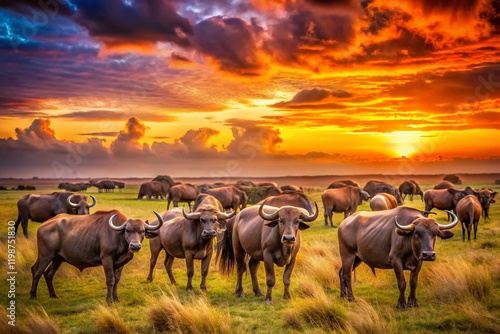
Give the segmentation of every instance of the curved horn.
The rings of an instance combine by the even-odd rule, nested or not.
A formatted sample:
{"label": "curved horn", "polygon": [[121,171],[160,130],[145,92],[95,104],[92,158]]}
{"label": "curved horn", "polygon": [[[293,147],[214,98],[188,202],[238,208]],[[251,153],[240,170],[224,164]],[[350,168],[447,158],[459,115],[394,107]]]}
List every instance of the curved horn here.
{"label": "curved horn", "polygon": [[121,231],[125,229],[126,225],[127,224],[124,224],[120,226],[115,226],[112,221],[116,215],[117,214],[113,214],[110,218],[108,222],[109,226],[114,230],[117,231]]}
{"label": "curved horn", "polygon": [[395,224],[398,229],[406,231],[413,231],[415,227],[415,225],[413,223],[407,226],[400,225],[397,221],[397,216],[395,216]]}
{"label": "curved horn", "polygon": [[265,220],[270,220],[268,221],[276,220],[279,216],[279,209],[274,212],[275,213],[268,214],[263,211],[263,208],[266,202],[265,200],[259,208],[259,216]]}
{"label": "curved horn", "polygon": [[78,208],[79,206],[79,205],[72,202],[71,203],[71,199],[75,196],[75,194],[71,194],[67,199],[68,206],[69,204],[71,207]]}
{"label": "curved horn", "polygon": [[315,209],[315,213],[308,215],[303,214],[299,217],[305,222],[311,222],[315,220],[318,216],[319,212],[318,205],[316,202],[314,202],[316,210]]}
{"label": "curved horn", "polygon": [[150,225],[146,223],[145,224],[145,229],[149,231],[153,231],[157,230],[162,226],[164,222],[162,216],[158,213],[155,211],[153,211],[156,216],[158,220],[158,225]]}
{"label": "curved horn", "polygon": [[198,212],[186,213],[184,208],[183,206],[182,211],[184,218],[191,220],[195,220],[200,218],[201,216],[201,212]]}
{"label": "curved horn", "polygon": [[236,215],[236,211],[234,211],[227,213],[219,211],[217,215],[219,217],[217,218],[228,219]]}
{"label": "curved horn", "polygon": [[97,202],[95,197],[92,195],[89,196],[91,197],[93,201],[92,204],[88,205],[89,209],[90,208],[96,205],[96,201]]}
{"label": "curved horn", "polygon": [[458,222],[458,218],[457,217],[453,212],[446,210],[445,210],[447,213],[453,217],[453,221],[449,224],[446,225],[438,224],[440,230],[447,230],[452,228],[456,226]]}

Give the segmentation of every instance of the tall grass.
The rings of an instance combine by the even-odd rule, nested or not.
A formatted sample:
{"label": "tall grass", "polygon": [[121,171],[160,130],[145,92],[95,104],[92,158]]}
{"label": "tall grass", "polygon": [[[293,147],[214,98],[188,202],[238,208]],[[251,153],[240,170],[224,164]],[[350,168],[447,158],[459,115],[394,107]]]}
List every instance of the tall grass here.
{"label": "tall grass", "polygon": [[0,332],[7,334],[57,334],[61,333],[60,329],[56,321],[49,316],[43,308],[35,309],[30,307],[27,311],[27,316],[22,321],[16,320],[14,327],[8,323],[9,319],[5,310],[2,308],[0,311]]}
{"label": "tall grass", "polygon": [[119,315],[117,310],[100,304],[94,312],[94,316],[96,320],[97,333],[116,334],[126,334],[130,332],[124,321],[120,315]]}

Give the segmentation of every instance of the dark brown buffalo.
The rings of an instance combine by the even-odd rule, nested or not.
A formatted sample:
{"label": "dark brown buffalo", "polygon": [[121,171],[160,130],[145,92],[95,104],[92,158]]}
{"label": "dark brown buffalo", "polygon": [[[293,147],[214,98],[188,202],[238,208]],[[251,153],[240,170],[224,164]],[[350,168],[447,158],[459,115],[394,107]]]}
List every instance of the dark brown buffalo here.
{"label": "dark brown buffalo", "polygon": [[[457,216],[450,212],[453,217],[453,222],[447,225],[439,225],[435,219],[425,217],[425,212],[410,207],[398,207],[392,210],[371,212],[358,212],[344,220],[338,231],[339,248],[342,264],[339,272],[341,297],[350,301],[354,300],[351,282],[351,272],[362,262],[366,263],[372,270],[379,269],[393,269],[397,278],[399,293],[397,308],[414,307],[418,306],[416,292],[418,277],[423,261],[435,261],[434,243],[437,237],[444,239],[451,238],[454,234],[448,230],[454,227],[458,222]],[[406,282],[403,270],[410,270],[410,292],[407,303],[405,299]]]}
{"label": "dark brown buffalo", "polygon": [[396,198],[398,205],[403,205],[404,201],[398,189],[394,186],[382,181],[381,181],[372,180],[367,182],[367,183],[363,189],[365,191],[372,197],[377,194],[382,192],[391,194],[392,195]]}
{"label": "dark brown buffalo", "polygon": [[372,211],[379,211],[392,209],[398,207],[396,198],[392,195],[387,193],[379,193],[374,196],[374,197],[370,199],[370,207]]}
{"label": "dark brown buffalo", "polygon": [[493,189],[482,188],[479,192],[478,197],[482,207],[482,213],[483,217],[488,218],[489,218],[489,208],[491,203],[495,203],[494,197],[497,195],[497,192],[492,190]]}
{"label": "dark brown buffalo", "polygon": [[470,194],[473,194],[474,191],[469,187],[467,187],[466,190],[460,190],[455,188],[439,189],[430,189],[425,191],[424,196],[425,207],[425,211],[430,211],[434,208],[441,210],[450,210],[456,213],[455,208],[459,200]]}
{"label": "dark brown buffalo", "polygon": [[207,291],[206,280],[213,251],[213,241],[219,230],[224,230],[227,224],[226,220],[235,215],[235,211],[228,215],[220,210],[221,205],[212,195],[203,195],[202,199],[194,212],[188,214],[182,209],[174,208],[165,212],[163,217],[168,219],[160,230],[160,245],[157,240],[150,240],[151,257],[150,262],[150,271],[147,279],[151,282],[153,279],[153,273],[159,253],[164,249],[166,253],[166,257],[164,263],[167,273],[172,284],[177,284],[172,271],[172,266],[175,258],[184,258],[186,262],[188,280],[186,290],[192,290],[192,278],[194,274],[194,260],[201,260],[201,270],[202,278],[200,286],[201,290]]}
{"label": "dark brown buffalo", "polygon": [[262,182],[257,184],[258,187],[274,187],[279,189],[279,187],[277,183],[275,182]]}
{"label": "dark brown buffalo", "polygon": [[99,193],[104,191],[105,192],[113,192],[116,186],[114,181],[108,180],[104,180],[97,182],[94,180],[90,180],[89,182],[91,186],[93,186],[97,188]]}
{"label": "dark brown buffalo", "polygon": [[284,185],[279,188],[283,191],[299,192],[302,192],[303,190],[303,188],[299,186],[291,184],[287,184],[289,185]]}
{"label": "dark brown buffalo", "polygon": [[166,182],[154,181],[149,181],[142,184],[141,184],[138,195],[137,199],[142,199],[145,195],[148,200],[149,200],[153,197],[161,198],[164,199],[167,195],[170,186]]}
{"label": "dark brown buffalo", "polygon": [[67,191],[74,192],[86,191],[91,185],[89,184],[91,183],[73,183],[63,182],[58,185],[58,189],[63,189]]}
{"label": "dark brown buffalo", "polygon": [[148,221],[144,222],[139,219],[129,219],[117,210],[110,211],[100,211],[87,216],[74,216],[66,214],[59,215],[47,221],[37,230],[38,257],[36,262],[31,269],[33,277],[30,294],[32,298],[36,298],[37,287],[39,280],[43,274],[45,278],[51,298],[58,298],[54,289],[52,281],[55,274],[63,262],[67,262],[81,270],[90,267],[103,266],[106,278],[107,290],[106,302],[111,303],[118,300],[117,293],[117,287],[120,279],[123,266],[133,259],[134,253],[140,250],[143,239],[158,236],[157,230],[162,226],[163,221],[160,215],[154,212],[160,222],[156,226],[148,225]]}
{"label": "dark brown buffalo", "polygon": [[76,194],[69,192],[53,192],[55,193],[42,195],[36,194],[29,194],[25,195],[17,202],[18,212],[18,217],[15,223],[15,233],[17,234],[18,227],[21,224],[24,236],[28,238],[28,222],[31,218],[32,221],[41,223],[61,213],[64,213],[80,215],[88,215],[91,207],[95,206],[96,200],[94,196],[90,195],[92,202],[90,205],[87,201],[87,195],[80,194]]}
{"label": "dark brown buffalo", "polygon": [[250,187],[254,187],[256,186],[254,182],[249,180],[239,180],[234,184],[237,186]]}
{"label": "dark brown buffalo", "polygon": [[470,241],[471,228],[474,227],[474,240],[476,240],[477,228],[483,209],[480,202],[475,195],[468,195],[463,198],[457,203],[456,208],[457,216],[461,223],[463,237],[463,241],[465,241],[465,229],[467,229],[468,240]]}
{"label": "dark brown buffalo", "polygon": [[[257,273],[261,260],[265,263],[267,292],[265,298],[265,302],[272,303],[272,291],[276,280],[273,266],[285,267],[283,275],[284,291],[284,299],[291,299],[289,288],[291,276],[297,254],[300,248],[300,236],[299,231],[310,227],[304,223],[314,221],[318,215],[318,208],[315,202],[315,213],[311,214],[304,208],[287,205],[279,207],[266,206],[267,200],[260,205],[249,207],[241,211],[228,226],[228,235],[224,238],[220,261],[220,268],[223,273],[232,272],[236,261],[238,275],[236,289],[237,297],[243,297],[242,277],[247,268],[245,258],[249,257],[248,265],[252,280],[253,291],[256,296],[264,296],[257,281]],[[274,200],[279,202],[281,195]]]}
{"label": "dark brown buffalo", "polygon": [[361,188],[359,184],[351,180],[338,180],[333,182],[326,188],[328,189],[341,188],[347,185],[350,185],[356,187]]}
{"label": "dark brown buffalo", "polygon": [[123,182],[117,181],[113,181],[115,185],[115,187],[117,187],[119,189],[124,189],[125,187],[125,183]]}
{"label": "dark brown buffalo", "polygon": [[178,202],[187,202],[190,209],[191,207],[191,202],[195,201],[200,191],[196,186],[189,184],[179,184],[171,187],[168,192],[167,201],[167,211],[172,201],[174,207],[178,207]]}
{"label": "dark brown buffalo", "polygon": [[455,188],[455,184],[449,181],[442,181],[433,188],[436,189],[442,189]]}
{"label": "dark brown buffalo", "polygon": [[410,198],[411,203],[413,200],[413,196],[416,195],[420,195],[422,202],[423,200],[423,193],[418,183],[412,180],[409,180],[402,182],[400,186],[399,187],[399,191],[403,198],[403,200],[405,199],[408,194]]}
{"label": "dark brown buffalo", "polygon": [[328,189],[323,192],[321,196],[323,204],[324,210],[325,226],[328,226],[328,218],[330,221],[330,226],[335,227],[332,220],[333,212],[344,213],[344,219],[356,211],[357,207],[363,203],[363,200],[369,200],[370,198],[369,194],[360,188],[349,185],[344,186],[346,187],[338,188]]}
{"label": "dark brown buffalo", "polygon": [[232,210],[236,212],[239,208],[241,210],[247,206],[248,198],[247,194],[241,190],[234,186],[227,186],[211,189],[209,189],[206,193],[215,197],[222,205],[224,210]]}

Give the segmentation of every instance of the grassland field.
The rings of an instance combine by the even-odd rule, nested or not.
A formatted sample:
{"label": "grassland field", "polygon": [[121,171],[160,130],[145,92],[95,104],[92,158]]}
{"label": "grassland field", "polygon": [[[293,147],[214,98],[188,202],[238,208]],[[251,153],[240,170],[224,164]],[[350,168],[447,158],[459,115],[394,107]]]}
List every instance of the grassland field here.
{"label": "grassland field", "polygon": [[[36,231],[40,224],[29,222],[30,239],[25,239],[21,232],[15,240],[15,283],[16,327],[10,327],[7,308],[12,298],[8,297],[8,276],[7,223],[17,218],[17,200],[29,191],[0,191],[0,264],[2,281],[0,292],[0,333],[152,333],[156,332],[203,333],[466,333],[500,333],[500,204],[491,204],[489,220],[480,219],[477,241],[462,241],[460,223],[453,230],[455,237],[447,240],[437,240],[435,247],[437,258],[435,262],[424,263],[419,279],[417,295],[421,307],[401,310],[395,308],[399,295],[393,270],[376,270],[376,277],[365,264],[357,268],[353,290],[357,301],[350,303],[340,298],[338,273],[340,261],[336,228],[324,226],[321,197],[324,187],[306,187],[306,194],[320,206],[320,213],[309,229],[301,231],[302,244],[292,276],[291,287],[292,301],[283,301],[282,268],[276,267],[277,283],[273,291],[274,302],[269,305],[253,295],[249,275],[244,276],[245,299],[235,297],[236,272],[231,276],[220,275],[212,260],[207,282],[209,292],[200,291],[200,261],[195,261],[194,291],[184,291],[187,280],[184,259],[175,259],[174,274],[178,283],[177,287],[171,286],[163,265],[164,253],[160,254],[152,284],[146,281],[149,268],[149,242],[145,239],[142,250],[124,268],[118,290],[120,301],[110,306],[105,305],[106,287],[103,267],[86,269],[82,272],[68,264],[63,264],[54,278],[54,285],[60,299],[50,299],[45,282],[41,278],[38,290],[38,299],[30,300],[31,274],[30,268],[36,260]],[[91,211],[118,209],[129,217],[154,220],[153,210],[163,213],[166,208],[166,200],[137,200],[138,184],[110,193],[98,193],[95,187],[86,192],[97,197],[97,205]],[[476,189],[485,186],[500,192],[500,187],[491,180],[463,183]],[[417,195],[411,203],[407,197],[405,205],[424,210],[424,204]],[[49,193],[57,190],[55,185],[43,185],[37,188],[36,193]],[[258,273],[261,289],[265,290],[265,270],[262,264]],[[438,213],[437,220],[442,223],[446,222],[446,213],[434,209]],[[337,226],[343,221],[343,214],[335,213],[334,222]],[[436,183],[420,183],[423,190],[432,188]],[[358,207],[358,211],[371,210],[367,202]]]}

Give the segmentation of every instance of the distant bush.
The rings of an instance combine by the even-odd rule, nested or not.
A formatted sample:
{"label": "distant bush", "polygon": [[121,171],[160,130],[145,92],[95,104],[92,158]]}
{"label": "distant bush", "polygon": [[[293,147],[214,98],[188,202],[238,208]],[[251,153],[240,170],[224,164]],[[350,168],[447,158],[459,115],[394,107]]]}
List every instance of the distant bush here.
{"label": "distant bush", "polygon": [[248,204],[255,204],[262,200],[266,191],[267,188],[263,187],[240,187],[240,189],[246,193],[248,197]]}
{"label": "distant bush", "polygon": [[443,180],[451,182],[454,184],[462,184],[460,177],[454,174],[447,174],[443,179]]}
{"label": "distant bush", "polygon": [[0,190],[6,190],[8,189],[4,186],[0,186]]}
{"label": "distant bush", "polygon": [[500,180],[495,180],[495,184],[500,184]]}

